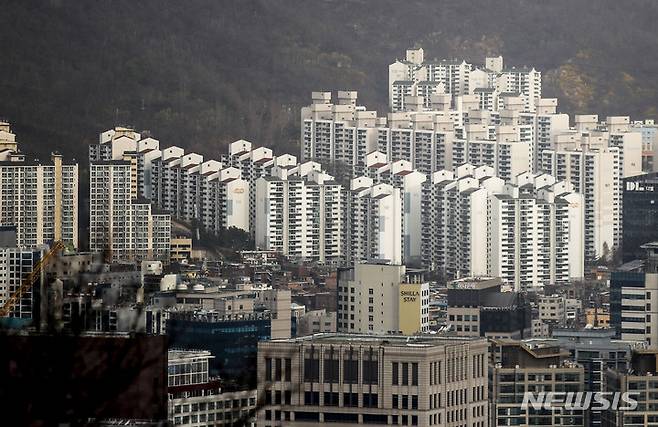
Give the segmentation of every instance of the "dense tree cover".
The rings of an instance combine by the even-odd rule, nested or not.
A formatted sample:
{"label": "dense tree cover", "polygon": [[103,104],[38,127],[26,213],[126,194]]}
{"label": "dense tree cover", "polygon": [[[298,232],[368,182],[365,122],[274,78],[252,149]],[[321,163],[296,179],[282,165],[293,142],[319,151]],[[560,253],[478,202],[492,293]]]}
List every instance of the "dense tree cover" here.
{"label": "dense tree cover", "polygon": [[5,0],[0,15],[0,115],[12,121],[26,152],[46,153],[56,148],[86,158],[86,143],[94,141],[98,132],[119,123],[150,130],[165,144],[175,144],[216,157],[226,143],[241,137],[296,153],[299,136],[299,108],[309,102],[310,90],[358,89],[362,103],[384,112],[387,100],[387,65],[410,45],[422,45],[429,57],[463,57],[480,62],[485,54],[503,54],[509,64],[537,66],[545,72],[545,95],[561,97],[562,111],[607,114],[630,114],[635,118],[655,117],[658,89],[657,27],[658,3],[652,0],[470,0],[333,0],[211,0],[163,1],[101,0],[95,1],[55,0],[34,2]]}

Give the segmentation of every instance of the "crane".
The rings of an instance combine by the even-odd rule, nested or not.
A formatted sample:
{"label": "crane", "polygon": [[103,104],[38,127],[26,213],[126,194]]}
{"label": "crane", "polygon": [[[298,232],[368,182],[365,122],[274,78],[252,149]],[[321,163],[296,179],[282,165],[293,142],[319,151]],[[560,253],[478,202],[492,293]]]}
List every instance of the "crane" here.
{"label": "crane", "polygon": [[50,249],[39,261],[33,268],[29,275],[24,279],[21,285],[9,298],[0,309],[0,317],[7,317],[17,303],[22,297],[26,291],[30,290],[41,274],[41,272],[49,260],[51,258],[64,248],[64,244],[60,241],[56,241]]}

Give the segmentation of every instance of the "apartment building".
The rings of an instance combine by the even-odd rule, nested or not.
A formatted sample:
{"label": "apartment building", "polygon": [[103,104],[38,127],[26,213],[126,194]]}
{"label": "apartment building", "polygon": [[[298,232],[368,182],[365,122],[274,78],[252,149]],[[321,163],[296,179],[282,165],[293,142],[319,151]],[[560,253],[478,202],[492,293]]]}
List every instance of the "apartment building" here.
{"label": "apartment building", "polygon": [[65,162],[60,154],[54,153],[51,158],[51,162],[26,161],[22,155],[7,161],[0,161],[0,178],[2,189],[0,193],[0,225],[16,226],[17,236],[17,245],[23,247],[35,247],[59,240],[73,247],[78,248],[78,164]]}
{"label": "apartment building", "polygon": [[[48,248],[33,249],[14,247],[0,247],[0,307],[2,307],[15,292],[20,288],[24,281],[32,272],[37,263],[41,260]],[[43,270],[38,278],[37,277],[34,285],[25,291],[10,311],[8,317],[27,319],[32,319],[39,307],[35,306],[36,296],[44,289],[45,281],[45,273]]]}
{"label": "apartment building", "polygon": [[171,216],[167,213],[160,212],[154,209],[148,200],[133,198],[135,186],[132,162],[121,160],[93,162],[90,167],[90,251],[104,253],[107,259],[113,261],[137,261],[145,259],[154,259],[169,260],[171,233]]}
{"label": "apartment building", "polygon": [[584,269],[581,196],[573,192],[567,183],[559,182],[547,175],[520,174],[511,184],[494,176],[491,168],[466,164],[458,168],[456,174],[448,171],[440,171],[433,174],[431,185],[424,193],[423,263],[428,268],[439,271],[450,280],[470,276],[487,276],[500,277],[516,290],[538,289],[545,284],[568,282],[570,278],[582,277]]}
{"label": "apartment building", "polygon": [[493,340],[490,353],[492,359],[489,367],[490,425],[553,425],[585,426],[587,415],[582,409],[569,409],[564,403],[553,402],[550,409],[534,410],[530,408],[524,408],[522,404],[525,393],[532,393],[535,398],[542,392],[568,393],[584,391],[584,372],[583,367],[569,361],[569,352],[562,349],[552,341],[532,339],[523,341],[505,340]]}
{"label": "apartment building", "polygon": [[306,162],[291,168],[285,167],[274,167],[270,176],[258,178],[256,182],[255,213],[255,235],[257,247],[264,250],[275,250],[286,256],[298,259],[311,260],[322,263],[335,264],[341,261],[343,215],[341,191],[343,187],[331,176],[321,171],[318,163]]}
{"label": "apartment building", "polygon": [[398,334],[411,335],[429,331],[429,284],[423,280],[422,272],[407,268],[403,265],[377,264],[355,264],[353,268],[340,270],[338,278],[338,294],[337,327],[338,332],[370,334]]}
{"label": "apartment building", "polygon": [[363,335],[320,334],[307,337],[258,343],[258,404],[260,408],[257,417],[258,426],[303,426],[321,423],[333,423],[338,426],[367,425],[456,426],[483,427],[488,423],[487,396],[486,342],[482,339],[452,338],[421,336],[408,338],[385,335]]}

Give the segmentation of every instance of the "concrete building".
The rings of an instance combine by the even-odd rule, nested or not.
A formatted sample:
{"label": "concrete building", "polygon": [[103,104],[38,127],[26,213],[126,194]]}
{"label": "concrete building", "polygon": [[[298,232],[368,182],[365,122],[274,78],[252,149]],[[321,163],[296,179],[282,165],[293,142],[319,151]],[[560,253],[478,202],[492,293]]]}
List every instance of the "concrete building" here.
{"label": "concrete building", "polygon": [[522,174],[506,185],[489,167],[466,164],[459,167],[456,172],[440,171],[433,174],[431,185],[424,194],[423,264],[429,269],[438,271],[449,279],[471,276],[486,276],[501,277],[505,283],[517,290],[539,289],[546,284],[567,282],[572,278],[582,277],[584,268],[582,218],[582,197],[573,191],[568,183],[555,181],[553,177],[545,175]]}
{"label": "concrete building", "polygon": [[447,298],[448,302],[447,311],[447,326],[459,336],[520,339],[528,338],[531,334],[531,310],[529,305],[525,300],[523,294],[515,292],[501,292],[501,280],[497,278],[473,277],[453,281],[448,284]]}
{"label": "concrete building", "polygon": [[60,240],[72,247],[78,247],[78,164],[64,162],[61,155],[53,154],[50,163],[36,161],[25,161],[24,158],[0,162],[0,179],[2,187],[0,194],[0,225],[8,225],[15,226],[17,231],[17,242],[18,246],[33,247]]}
{"label": "concrete building", "polygon": [[618,148],[603,148],[594,150],[546,150],[541,153],[540,170],[553,176],[558,180],[565,180],[571,183],[576,192],[583,194],[584,200],[584,220],[583,224],[585,236],[585,256],[589,261],[601,257],[609,257],[612,250],[619,245],[621,234],[621,191],[620,156]]}
{"label": "concrete building", "polygon": [[255,421],[256,399],[256,390],[232,391],[223,391],[220,379],[209,377],[209,360],[214,357],[207,351],[168,350],[168,419],[176,426],[184,426],[197,427],[210,425],[219,426],[249,425]]}
{"label": "concrete building", "polygon": [[[655,401],[655,397],[658,392],[658,382],[655,378],[658,374],[658,351],[654,349],[639,349],[633,352],[630,362],[626,369],[621,368],[615,370],[611,369],[605,372],[606,393],[628,393],[627,398],[621,397],[618,408],[611,408],[603,413],[601,425],[605,427],[622,426],[635,427],[650,426],[658,422],[658,405]],[[628,401],[632,399],[637,403],[635,407]]]}
{"label": "concrete building", "polygon": [[90,165],[90,251],[105,253],[107,260],[118,261],[139,261],[145,259],[154,259],[169,260],[171,233],[171,215],[154,210],[147,200],[133,198],[135,186],[131,171],[131,162],[120,160],[96,162]]}
{"label": "concrete building", "polygon": [[18,145],[15,134],[11,132],[11,127],[10,123],[0,119],[0,151],[4,151],[7,150],[14,153],[18,152]]}
{"label": "concrete building", "polygon": [[521,406],[525,393],[531,393],[535,396],[542,392],[550,392],[563,393],[584,391],[584,372],[583,367],[567,360],[570,354],[551,341],[537,340],[533,339],[524,341],[496,340],[492,341],[490,354],[492,358],[489,368],[490,418],[490,425],[553,425],[586,426],[586,413],[581,409],[567,409],[564,403],[552,403],[552,409],[537,411]]}
{"label": "concrete building", "polygon": [[622,192],[623,204],[623,222],[622,246],[623,260],[627,262],[636,259],[643,259],[645,252],[640,246],[650,242],[658,241],[658,172],[625,178]]}
{"label": "concrete building", "polygon": [[429,331],[429,284],[423,281],[422,272],[406,269],[404,265],[368,264],[355,264],[353,268],[339,271],[338,284],[338,296],[337,327],[339,332],[370,334],[398,334],[411,335]]}
{"label": "concrete building", "polygon": [[275,250],[288,257],[305,260],[310,260],[326,264],[337,264],[341,261],[343,215],[341,194],[342,186],[331,176],[321,171],[319,163],[307,162],[291,168],[276,167],[272,170],[273,175],[256,179],[256,207],[255,236],[256,246],[263,250]]}
{"label": "concrete building", "polygon": [[[14,247],[0,247],[0,307],[4,306],[8,299],[20,288],[24,281],[32,272],[37,263],[41,260],[47,249],[33,249]],[[32,287],[26,290],[10,311],[8,317],[26,319],[30,320],[34,318],[40,308],[35,305],[37,301],[37,295],[41,295],[44,289],[45,281],[45,271],[42,270]]]}
{"label": "concrete building", "polygon": [[259,343],[258,359],[259,409],[257,417],[259,426],[303,426],[321,423],[335,423],[336,426],[394,424],[425,426],[460,425],[483,427],[488,424],[487,395],[486,342],[481,339],[422,337],[409,338],[384,335],[358,335],[320,334],[307,337],[288,340],[277,340]]}
{"label": "concrete building", "polygon": [[625,264],[611,274],[610,283],[610,301],[611,327],[615,328],[622,340],[642,342],[655,347],[658,343],[658,241],[642,246],[647,252],[647,257],[645,265],[639,264],[633,262]]}

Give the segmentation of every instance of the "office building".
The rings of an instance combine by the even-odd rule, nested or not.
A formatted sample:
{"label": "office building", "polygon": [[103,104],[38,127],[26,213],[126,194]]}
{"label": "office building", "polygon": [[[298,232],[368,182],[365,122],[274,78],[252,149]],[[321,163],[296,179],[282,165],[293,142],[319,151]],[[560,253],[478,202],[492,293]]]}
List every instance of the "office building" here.
{"label": "office building", "polygon": [[611,327],[615,328],[619,337],[625,341],[635,341],[644,343],[654,347],[658,342],[658,241],[643,245],[647,255],[645,263],[630,262],[623,265],[611,274],[610,281],[610,301]]}
{"label": "office building", "polygon": [[522,293],[512,292],[501,292],[501,280],[497,278],[472,277],[453,281],[448,284],[447,297],[447,324],[450,330],[460,336],[521,339],[531,337],[531,310]]}
{"label": "office building", "polygon": [[169,214],[156,211],[147,200],[133,198],[136,194],[131,162],[122,160],[111,160],[90,164],[90,251],[104,253],[107,260],[118,261],[139,261],[145,259],[154,259],[169,260],[171,233],[171,218]]}
{"label": "office building", "polygon": [[[584,391],[591,392],[606,392],[605,376],[607,370],[612,370],[625,372],[630,365],[632,351],[636,347],[635,343],[615,339],[615,331],[611,329],[592,328],[580,330],[566,329],[556,329],[552,330],[552,336],[560,347],[570,352],[570,359],[582,366],[584,370]],[[588,426],[601,426],[601,411],[590,410],[587,419]]]}
{"label": "office building", "polygon": [[483,427],[487,425],[487,347],[484,339],[448,338],[421,336],[409,338],[386,335],[362,335],[321,334],[308,337],[259,343],[258,356],[258,383],[259,409],[257,417],[259,426],[298,426],[325,423],[372,425],[382,424],[423,426],[460,425]]}
{"label": "office building", "polygon": [[583,367],[569,361],[569,353],[552,341],[533,339],[524,341],[502,340],[493,340],[490,353],[492,359],[489,369],[490,425],[496,426],[507,425],[555,425],[586,426],[586,413],[581,409],[568,409],[563,402],[553,402],[551,409],[534,410],[530,408],[523,408],[522,404],[525,393],[533,393],[536,399],[539,392],[567,393],[584,391],[584,372]]}
{"label": "office building", "polygon": [[[618,408],[612,408],[602,413],[602,427],[609,427],[621,426],[630,427],[650,426],[658,423],[658,406],[655,397],[658,392],[658,382],[656,378],[658,374],[658,351],[654,349],[637,349],[632,354],[630,362],[626,369],[609,370],[605,372],[606,393],[628,393],[627,398],[621,397]],[[635,408],[629,403],[630,398],[637,403]]]}
{"label": "office building", "polygon": [[645,252],[640,246],[650,242],[658,241],[658,172],[654,173],[634,176],[624,179],[622,196],[623,200],[623,227],[622,242],[623,260],[627,262],[636,259],[643,259]]}
{"label": "office building", "polygon": [[54,153],[51,158],[51,162],[25,161],[23,157],[0,162],[0,177],[2,188],[0,195],[0,225],[11,225],[17,228],[17,245],[27,247],[34,247],[60,240],[72,247],[78,248],[78,164],[64,161],[61,155]]}
{"label": "office building", "polygon": [[403,265],[371,264],[356,264],[351,269],[339,270],[338,285],[338,294],[337,327],[339,332],[369,334],[398,334],[411,335],[429,331],[429,284],[423,281],[422,272],[408,269]]}
{"label": "office building", "polygon": [[168,394],[169,398],[168,407],[169,420],[176,426],[188,426],[193,427],[210,425],[224,427],[239,425],[247,425],[254,421],[256,406],[256,390],[237,390],[226,391],[222,389],[222,381],[218,378],[209,377],[209,361],[214,357],[207,351],[168,350]]}

